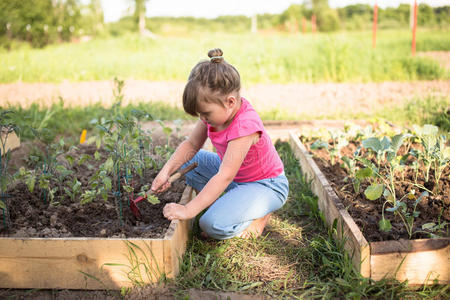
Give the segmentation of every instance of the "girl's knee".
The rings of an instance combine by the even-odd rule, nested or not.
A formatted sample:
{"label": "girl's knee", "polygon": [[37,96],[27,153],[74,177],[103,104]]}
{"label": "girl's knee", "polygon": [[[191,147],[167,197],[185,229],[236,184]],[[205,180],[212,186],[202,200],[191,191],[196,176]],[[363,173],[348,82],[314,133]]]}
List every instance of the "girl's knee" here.
{"label": "girl's knee", "polygon": [[204,232],[210,237],[216,239],[222,240],[232,238],[238,235],[242,231],[244,227],[248,226],[248,224],[239,224],[233,225],[223,224],[215,218],[211,217],[206,213],[199,219],[199,225],[203,232]]}
{"label": "girl's knee", "polygon": [[213,235],[214,235],[213,225],[214,223],[212,219],[207,217],[207,216],[205,213],[199,220],[199,225],[203,232],[204,232],[209,236],[215,238]]}
{"label": "girl's knee", "polygon": [[232,235],[228,234],[224,230],[220,229],[217,223],[214,219],[207,216],[207,214],[205,214],[200,218],[199,223],[199,225],[203,232],[204,232],[210,237],[216,239],[220,239],[220,240],[229,238],[233,237]]}

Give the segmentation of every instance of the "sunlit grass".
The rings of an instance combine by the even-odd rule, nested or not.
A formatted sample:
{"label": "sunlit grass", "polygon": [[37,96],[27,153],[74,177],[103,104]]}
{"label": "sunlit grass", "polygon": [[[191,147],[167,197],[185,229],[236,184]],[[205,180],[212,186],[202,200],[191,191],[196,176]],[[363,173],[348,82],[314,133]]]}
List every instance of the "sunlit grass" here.
{"label": "sunlit grass", "polygon": [[223,241],[203,241],[197,238],[199,232],[195,231],[183,259],[180,273],[174,282],[177,290],[202,289],[220,291],[237,291],[254,294],[262,294],[271,298],[306,299],[415,299],[422,298],[439,299],[447,294],[447,286],[427,286],[416,291],[409,289],[406,282],[402,283],[391,280],[383,280],[376,282],[362,277],[354,267],[342,243],[334,241],[331,230],[325,228],[317,208],[317,199],[310,190],[308,182],[301,173],[299,165],[287,143],[277,143],[276,147],[285,165],[285,171],[290,183],[290,190],[288,200],[284,207],[275,213],[263,237],[248,240],[234,239]]}
{"label": "sunlit grass", "polygon": [[[304,114],[300,115],[280,110],[258,111],[263,121],[273,120],[282,121],[304,121],[321,119],[336,120],[359,120],[374,121],[383,119],[400,126],[410,126],[414,124],[422,125],[427,123],[437,125],[445,132],[450,132],[449,110],[450,104],[450,98],[446,97],[438,98],[430,96],[425,98],[416,98],[409,100],[398,106],[387,105],[381,106],[371,114],[367,113],[338,112],[325,115]],[[81,107],[75,106],[67,108],[62,101],[48,108],[34,104],[27,108],[15,106],[1,108],[15,111],[14,120],[23,130],[20,135],[22,140],[32,139],[34,136],[30,128],[44,127],[50,129],[53,136],[64,135],[78,138],[83,129],[87,129],[90,135],[95,134],[96,129],[92,120],[104,116],[109,108],[99,104]],[[149,119],[141,121],[160,120],[172,121],[178,119],[192,121],[196,119],[186,114],[182,109],[160,102],[149,103],[145,102],[137,102],[122,107],[123,112],[129,112],[133,110],[139,110],[149,114]]]}
{"label": "sunlit grass", "polygon": [[[379,31],[377,48],[373,51],[370,32],[354,32],[308,35],[296,34],[207,34],[194,37],[159,37],[154,40],[141,38],[137,35],[127,35],[115,38],[98,39],[85,43],[52,45],[42,49],[32,49],[24,47],[11,51],[0,50],[0,83],[21,81],[28,82],[60,82],[64,80],[77,81],[110,80],[116,76],[127,79],[164,80],[186,80],[190,70],[200,59],[205,59],[207,51],[212,48],[219,47],[223,49],[227,60],[237,67],[246,83],[272,82],[277,83],[302,82],[344,81],[359,82],[394,80],[412,80],[449,78],[449,74],[430,58],[411,57],[410,49],[411,35],[409,31]],[[450,35],[448,31],[418,31],[418,49],[431,50],[450,50]]]}

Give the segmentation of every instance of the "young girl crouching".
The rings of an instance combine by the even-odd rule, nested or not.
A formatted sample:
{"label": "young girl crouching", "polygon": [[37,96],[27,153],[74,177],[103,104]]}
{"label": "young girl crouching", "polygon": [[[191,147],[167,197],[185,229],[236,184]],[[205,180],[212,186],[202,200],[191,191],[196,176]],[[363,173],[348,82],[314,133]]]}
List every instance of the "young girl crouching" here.
{"label": "young girl crouching", "polygon": [[[187,140],[181,143],[153,181],[151,189],[156,193],[163,192],[171,186],[168,180],[171,174],[181,167],[183,168],[196,161],[199,166],[186,174],[186,183],[198,191],[197,197],[185,205],[173,203],[166,204],[163,210],[164,215],[168,220],[193,218],[206,208],[208,208],[199,221],[200,227],[207,236],[217,239],[226,239],[234,237],[248,237],[261,235],[271,213],[283,206],[287,198],[289,188],[283,164],[266,131],[260,118],[249,102],[240,95],[240,76],[237,70],[224,60],[222,49],[213,49],[208,52],[209,60],[199,62],[191,71],[183,95],[184,110],[191,115],[200,117]],[[201,150],[208,136],[216,149],[217,153]]]}

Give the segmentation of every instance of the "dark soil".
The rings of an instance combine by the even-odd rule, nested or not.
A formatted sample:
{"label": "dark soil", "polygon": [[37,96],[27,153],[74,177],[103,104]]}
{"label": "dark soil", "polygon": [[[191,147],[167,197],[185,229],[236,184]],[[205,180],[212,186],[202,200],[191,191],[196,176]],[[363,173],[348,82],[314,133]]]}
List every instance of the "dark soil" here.
{"label": "dark soil", "polygon": [[[72,201],[61,188],[56,192],[53,201],[45,200],[45,193],[37,187],[30,193],[25,183],[21,182],[14,185],[7,192],[8,196],[7,200],[10,211],[11,225],[5,229],[4,223],[0,221],[0,236],[19,237],[118,237],[162,238],[171,222],[162,216],[162,209],[166,203],[179,201],[185,186],[184,180],[175,181],[169,190],[157,196],[160,201],[160,204],[150,204],[145,199],[137,204],[143,217],[138,220],[132,213],[129,207],[129,200],[138,197],[137,193],[143,184],[150,185],[158,172],[154,169],[150,169],[145,172],[142,180],[137,178],[131,182],[137,194],[131,195],[122,190],[121,198],[123,221],[122,226],[117,212],[113,192],[109,193],[106,201],[101,198],[85,204],[81,204],[79,196]],[[57,160],[75,173],[65,180],[73,180],[74,175],[82,184],[82,190],[87,189],[89,179],[108,156],[106,151],[96,148],[95,144],[87,145],[78,145],[78,150],[71,150],[71,154],[76,160],[84,154],[93,156],[97,149],[101,155],[101,160],[91,159],[79,165],[75,162],[71,167],[64,159],[64,154]],[[28,142],[12,152],[11,166],[17,169],[21,166],[29,164],[26,160],[30,153],[42,147],[37,143]],[[172,139],[175,147],[181,140]]]}
{"label": "dark soil", "polygon": [[[361,183],[359,193],[355,193],[353,186],[346,169],[342,168],[343,161],[337,158],[333,166],[328,152],[324,149],[310,150],[310,146],[313,141],[309,141],[304,137],[299,138],[312,155],[315,162],[328,180],[336,193],[369,242],[404,239],[410,239],[404,224],[399,216],[386,210],[383,216],[391,221],[392,229],[388,232],[381,231],[378,224],[382,217],[383,204],[385,200],[383,196],[375,201],[368,200],[364,195],[364,191],[369,184],[368,182]],[[437,223],[448,222],[444,228],[435,234],[442,237],[449,237],[450,209],[450,166],[446,165],[440,180],[440,193],[423,197],[415,210],[421,212],[414,222],[412,239],[428,238],[432,235],[428,232],[423,232],[422,225],[431,222]],[[425,191],[413,185],[416,173],[412,168],[407,166],[404,171],[396,174],[396,191],[397,199],[400,199],[414,189],[416,197]],[[426,183],[420,168],[416,182],[430,190],[434,189],[434,174],[430,171],[430,178]],[[341,152],[342,156],[352,157],[360,142],[350,142],[348,146],[344,147]],[[407,203],[408,211],[412,212],[415,199],[410,200],[405,197],[403,201]],[[403,145],[398,154],[402,155],[406,153]],[[391,207],[387,204],[385,208]],[[419,147],[417,144],[412,147]]]}

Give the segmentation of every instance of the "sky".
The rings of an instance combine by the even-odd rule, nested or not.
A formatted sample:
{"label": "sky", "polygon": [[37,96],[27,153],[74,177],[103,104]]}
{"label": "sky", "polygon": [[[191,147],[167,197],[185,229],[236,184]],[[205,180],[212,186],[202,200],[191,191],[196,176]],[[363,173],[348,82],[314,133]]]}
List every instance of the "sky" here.
{"label": "sky", "polygon": [[[149,0],[147,4],[147,17],[158,16],[170,16],[175,17],[186,16],[214,18],[221,15],[243,15],[250,16],[256,13],[274,13],[272,14],[280,13],[293,4],[300,4],[304,2],[303,0],[231,0],[223,1],[197,0]],[[130,7],[134,0],[101,0],[102,6],[104,13],[105,22],[113,22],[130,13]],[[376,0],[329,0],[330,7],[341,7],[352,4],[366,4],[373,5]],[[378,6],[382,8],[389,6],[396,7],[401,3],[410,3],[414,0],[377,0]],[[433,6],[438,6],[449,5],[450,0],[417,0],[418,4],[423,3]],[[90,2],[85,0],[81,2]]]}

